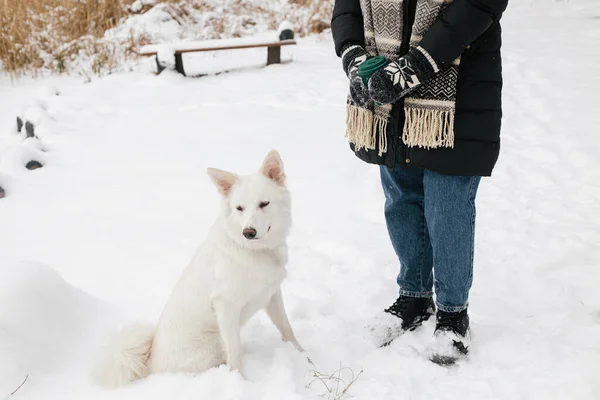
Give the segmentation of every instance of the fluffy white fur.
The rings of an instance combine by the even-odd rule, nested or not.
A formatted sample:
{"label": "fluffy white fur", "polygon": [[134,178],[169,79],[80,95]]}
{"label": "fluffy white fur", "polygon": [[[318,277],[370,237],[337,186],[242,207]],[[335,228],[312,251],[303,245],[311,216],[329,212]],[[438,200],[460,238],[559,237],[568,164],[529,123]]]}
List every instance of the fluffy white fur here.
{"label": "fluffy white fur", "polygon": [[[209,169],[208,173],[223,197],[221,213],[202,246],[198,250],[173,290],[156,327],[135,327],[122,331],[111,343],[111,350],[97,369],[95,376],[97,384],[113,387],[122,385],[155,372],[183,372],[200,373],[210,368],[226,363],[233,369],[242,372],[242,354],[240,340],[240,329],[257,311],[264,309],[281,334],[283,340],[291,342],[301,351],[285,311],[280,285],[285,277],[288,250],[286,239],[291,226],[290,195],[285,185],[285,175],[282,162],[277,152],[271,151],[258,172],[246,177],[215,169]],[[255,230],[255,238],[249,239],[244,236],[244,230]]]}

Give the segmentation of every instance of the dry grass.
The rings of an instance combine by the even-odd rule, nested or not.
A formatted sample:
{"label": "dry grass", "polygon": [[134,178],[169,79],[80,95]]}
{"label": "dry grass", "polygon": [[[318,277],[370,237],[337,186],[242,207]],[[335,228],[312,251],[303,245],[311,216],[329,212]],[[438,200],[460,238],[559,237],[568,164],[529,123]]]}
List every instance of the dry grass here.
{"label": "dry grass", "polygon": [[[14,76],[46,70],[58,73],[73,73],[79,60],[86,59],[88,70],[82,73],[100,74],[113,72],[125,56],[133,55],[138,47],[149,42],[149,37],[139,33],[122,42],[108,41],[102,38],[106,31],[115,27],[126,17],[132,13],[128,7],[135,0],[0,0],[0,68]],[[212,39],[243,35],[238,30],[231,27],[231,14],[241,17],[238,26],[244,29],[256,24],[253,15],[268,20],[271,28],[275,29],[284,17],[293,21],[297,27],[299,36],[320,32],[329,27],[329,20],[334,0],[288,0],[289,10],[282,14],[243,0],[226,0],[227,13],[215,14],[205,22],[206,28],[201,38]],[[212,12],[214,2],[202,0],[157,0],[157,3],[170,3],[166,10],[175,21],[184,26],[194,23],[188,12],[193,9],[202,12]],[[144,13],[153,6],[144,6],[138,13]]]}
{"label": "dry grass", "polygon": [[363,373],[362,369],[356,376],[354,372],[351,368],[341,366],[335,371],[331,373],[324,373],[320,372],[310,358],[306,358],[312,368],[309,372],[311,376],[311,381],[305,386],[309,388],[316,383],[320,383],[320,384],[324,391],[320,394],[320,397],[328,400],[341,400],[347,397],[351,397],[349,391],[354,384]]}
{"label": "dry grass", "polygon": [[300,6],[307,8],[310,10],[307,20],[302,24],[300,33],[304,35],[315,33],[320,33],[326,29],[330,28],[330,17],[332,13],[334,1],[329,0],[291,0],[298,2]]}
{"label": "dry grass", "polygon": [[[92,45],[92,38],[101,37],[105,31],[117,25],[126,13],[124,6],[130,0],[0,0],[0,57],[4,70],[13,73],[18,73],[28,70],[34,70],[44,65],[59,72],[65,72],[67,60],[80,51],[98,51],[98,44]],[[75,43],[83,39],[83,43]]]}

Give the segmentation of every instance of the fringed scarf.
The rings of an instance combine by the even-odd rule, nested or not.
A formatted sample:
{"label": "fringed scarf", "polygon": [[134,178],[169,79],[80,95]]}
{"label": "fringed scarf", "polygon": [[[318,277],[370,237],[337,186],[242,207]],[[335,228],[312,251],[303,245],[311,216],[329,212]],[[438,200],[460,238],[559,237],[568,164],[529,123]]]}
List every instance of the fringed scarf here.
{"label": "fringed scarf", "polygon": [[[402,138],[403,142],[410,147],[420,147],[429,149],[454,146],[454,125],[456,88],[460,58],[444,68],[429,81],[421,85],[405,98],[405,121]],[[366,50],[372,56],[382,55],[393,61],[398,61],[402,45],[402,36],[404,21],[404,0],[361,0],[364,23]],[[348,97],[347,112],[347,127],[346,136],[356,149],[378,150],[380,156],[388,151],[386,129],[391,117],[392,105],[374,105],[369,108],[358,107]],[[416,15],[410,39],[410,47],[417,47],[424,35],[453,0],[417,0]]]}

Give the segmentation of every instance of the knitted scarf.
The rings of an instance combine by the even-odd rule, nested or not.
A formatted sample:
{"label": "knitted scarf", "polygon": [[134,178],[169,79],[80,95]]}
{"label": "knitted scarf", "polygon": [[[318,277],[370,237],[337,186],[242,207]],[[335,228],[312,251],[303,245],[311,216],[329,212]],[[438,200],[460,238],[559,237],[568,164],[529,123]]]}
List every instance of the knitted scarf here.
{"label": "knitted scarf", "polygon": [[[442,68],[435,77],[418,87],[405,98],[405,122],[402,139],[408,147],[420,147],[428,149],[454,146],[454,125],[456,88],[460,58],[450,65]],[[382,55],[393,61],[398,61],[402,43],[404,0],[360,0],[363,14],[366,46],[366,51],[372,56]],[[357,151],[363,148],[371,150],[378,149],[379,155],[386,153],[388,148],[386,132],[387,125],[391,117],[392,105],[373,105],[368,108],[362,108],[353,103],[349,96],[347,107],[347,126],[346,135]],[[410,38],[410,47],[417,47],[424,35],[453,0],[417,0],[416,15]]]}

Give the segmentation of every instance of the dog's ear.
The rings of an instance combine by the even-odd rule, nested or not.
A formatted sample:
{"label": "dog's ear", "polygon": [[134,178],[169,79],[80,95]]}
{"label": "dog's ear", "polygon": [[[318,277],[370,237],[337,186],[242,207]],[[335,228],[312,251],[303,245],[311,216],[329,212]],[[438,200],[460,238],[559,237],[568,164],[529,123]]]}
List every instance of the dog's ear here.
{"label": "dog's ear", "polygon": [[279,185],[284,185],[286,177],[284,170],[283,163],[278,152],[273,150],[269,152],[262,164],[260,171],[263,175],[277,183]]}
{"label": "dog's ear", "polygon": [[233,186],[238,178],[235,174],[217,169],[213,168],[208,168],[208,174],[219,191],[224,197],[228,196]]}

